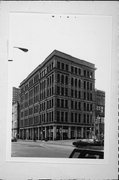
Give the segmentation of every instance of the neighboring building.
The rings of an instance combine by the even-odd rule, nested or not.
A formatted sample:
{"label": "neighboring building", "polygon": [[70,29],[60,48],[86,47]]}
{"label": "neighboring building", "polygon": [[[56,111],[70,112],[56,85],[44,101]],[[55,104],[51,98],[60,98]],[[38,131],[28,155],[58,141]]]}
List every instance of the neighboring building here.
{"label": "neighboring building", "polygon": [[105,92],[100,90],[97,90],[96,88],[95,93],[95,101],[96,109],[95,113],[96,117],[95,126],[95,135],[97,139],[105,138],[104,137],[104,125],[105,109]]}
{"label": "neighboring building", "polygon": [[16,138],[18,136],[19,132],[19,108],[20,94],[20,89],[15,87],[13,87],[12,90],[12,138]]}
{"label": "neighboring building", "polygon": [[19,106],[18,102],[17,102],[13,104],[12,107],[12,138],[17,138],[18,137],[19,129],[19,123],[18,125],[19,121]]}
{"label": "neighboring building", "polygon": [[20,134],[20,138],[25,139],[50,139],[50,140],[78,138],[91,138],[94,134],[95,112],[95,69],[96,71],[95,65],[86,61],[82,60],[76,58],[61,52],[55,50],[35,69],[30,73],[26,79],[21,82],[20,87]]}
{"label": "neighboring building", "polygon": [[20,89],[15,87],[13,87],[12,90],[12,104],[17,103],[15,102],[19,102],[20,98],[19,94],[20,96]]}

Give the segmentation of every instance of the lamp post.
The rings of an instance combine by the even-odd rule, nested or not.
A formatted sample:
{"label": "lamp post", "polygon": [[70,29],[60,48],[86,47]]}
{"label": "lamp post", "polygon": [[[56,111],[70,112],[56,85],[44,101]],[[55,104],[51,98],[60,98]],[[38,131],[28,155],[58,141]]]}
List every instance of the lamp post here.
{"label": "lamp post", "polygon": [[[28,52],[28,49],[27,48],[19,47],[14,47],[12,48],[16,48],[24,52]],[[11,59],[8,60],[9,62],[14,60]]]}

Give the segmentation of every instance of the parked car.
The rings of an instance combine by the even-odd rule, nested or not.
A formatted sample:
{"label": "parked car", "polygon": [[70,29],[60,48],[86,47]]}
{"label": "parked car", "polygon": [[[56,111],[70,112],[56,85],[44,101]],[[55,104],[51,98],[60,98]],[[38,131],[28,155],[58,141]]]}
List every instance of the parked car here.
{"label": "parked car", "polygon": [[81,139],[77,141],[72,142],[74,143],[72,144],[76,147],[89,146],[104,146],[104,140],[100,140],[88,139]]}
{"label": "parked car", "polygon": [[13,142],[17,142],[17,138],[15,137],[14,137],[10,140]]}
{"label": "parked car", "polygon": [[91,159],[103,159],[104,157],[104,152],[102,147],[102,149],[98,149],[88,148],[87,149],[85,148],[79,149],[81,148],[75,148],[70,155],[69,158],[76,158]]}

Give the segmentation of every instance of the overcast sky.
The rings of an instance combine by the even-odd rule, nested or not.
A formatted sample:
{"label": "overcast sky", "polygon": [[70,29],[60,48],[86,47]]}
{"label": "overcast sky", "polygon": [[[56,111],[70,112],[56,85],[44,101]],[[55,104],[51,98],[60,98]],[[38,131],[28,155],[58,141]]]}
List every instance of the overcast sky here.
{"label": "overcast sky", "polygon": [[[83,15],[79,16],[71,15],[43,15],[36,13],[10,13],[9,32],[9,58],[14,60],[12,62],[8,62],[8,71],[9,83],[13,86],[18,87],[21,81],[36,67],[55,49],[62,51],[73,56],[89,62],[94,63],[97,69],[96,72],[96,88],[106,91],[109,81],[110,71],[111,51],[112,29],[111,18],[108,16],[101,16]],[[26,53],[25,53],[17,49],[13,48],[15,46],[24,47],[30,50]]]}

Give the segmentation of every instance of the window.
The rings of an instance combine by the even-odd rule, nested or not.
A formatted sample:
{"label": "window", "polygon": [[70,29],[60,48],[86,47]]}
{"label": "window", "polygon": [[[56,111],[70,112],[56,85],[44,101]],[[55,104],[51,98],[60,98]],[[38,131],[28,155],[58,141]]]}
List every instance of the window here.
{"label": "window", "polygon": [[78,85],[80,89],[81,87],[81,80],[79,78]]}
{"label": "window", "polygon": [[71,109],[73,109],[73,101],[71,101]]}
{"label": "window", "polygon": [[68,112],[65,112],[65,121],[68,122]]}
{"label": "window", "polygon": [[87,122],[89,125],[89,114],[87,114]]}
{"label": "window", "polygon": [[64,75],[61,75],[61,83],[64,84]]}
{"label": "window", "polygon": [[62,70],[64,70],[64,63],[61,64]]}
{"label": "window", "polygon": [[60,62],[57,62],[57,68],[60,69]]}
{"label": "window", "polygon": [[38,74],[34,76],[34,83],[38,82],[39,78],[39,75]]}
{"label": "window", "polygon": [[90,111],[92,111],[92,104],[90,104]]}
{"label": "window", "polygon": [[68,96],[68,88],[65,88],[65,96]]}
{"label": "window", "polygon": [[73,113],[71,113],[71,122],[73,122]]}
{"label": "window", "polygon": [[69,69],[69,67],[66,63],[66,71],[70,70]]}
{"label": "window", "polygon": [[86,92],[84,92],[84,100],[86,100]]}
{"label": "window", "polygon": [[92,83],[90,83],[90,90],[92,90]]}
{"label": "window", "polygon": [[79,114],[78,117],[78,121],[80,124],[81,120],[81,114]]}
{"label": "window", "polygon": [[57,86],[57,95],[60,95],[60,88],[61,87]]}
{"label": "window", "polygon": [[64,101],[65,100],[61,99],[61,107],[64,108]]}
{"label": "window", "polygon": [[61,95],[64,96],[64,87],[61,87]]}
{"label": "window", "polygon": [[79,75],[81,75],[81,69],[80,68],[78,69]]}
{"label": "window", "polygon": [[84,70],[84,77],[86,77],[86,70]]}
{"label": "window", "polygon": [[77,122],[77,113],[75,113],[75,122]]}
{"label": "window", "polygon": [[84,81],[84,89],[86,89],[86,81]]}
{"label": "window", "polygon": [[64,119],[64,112],[61,112],[61,120],[63,123]]}
{"label": "window", "polygon": [[86,111],[86,103],[84,103],[84,111]]}
{"label": "window", "polygon": [[75,66],[75,74],[77,74],[77,68]]}
{"label": "window", "polygon": [[89,72],[88,70],[87,73],[87,77],[90,77]]}
{"label": "window", "polygon": [[90,99],[92,102],[92,93],[90,93]]}
{"label": "window", "polygon": [[71,97],[73,97],[73,90],[71,88]]}
{"label": "window", "polygon": [[66,76],[65,79],[65,84],[68,85],[68,76]]}
{"label": "window", "polygon": [[75,110],[77,110],[77,101],[75,101]]}
{"label": "window", "polygon": [[75,72],[74,71],[74,67],[72,65],[71,67],[71,73]]}
{"label": "window", "polygon": [[81,92],[79,90],[78,95],[79,100],[81,97]]}
{"label": "window", "polygon": [[57,99],[57,107],[60,107],[60,99]]}
{"label": "window", "polygon": [[86,123],[86,114],[84,114],[84,123]]}
{"label": "window", "polygon": [[52,74],[52,85],[54,82],[54,74]]}
{"label": "window", "polygon": [[60,111],[57,111],[57,122],[61,121],[60,120]]}
{"label": "window", "polygon": [[57,74],[57,82],[60,83],[60,74]]}
{"label": "window", "polygon": [[78,109],[81,110],[81,102],[78,102]]}
{"label": "window", "polygon": [[77,87],[77,79],[75,79],[75,87]]}
{"label": "window", "polygon": [[71,79],[71,85],[73,86],[74,85],[74,81],[72,77]]}
{"label": "window", "polygon": [[89,93],[87,93],[87,100],[91,100],[89,98]]}
{"label": "window", "polygon": [[68,108],[68,100],[65,100],[65,108]]}
{"label": "window", "polygon": [[87,104],[87,111],[89,111],[89,104]]}
{"label": "window", "polygon": [[89,82],[87,82],[87,90],[89,90]]}
{"label": "window", "polygon": [[77,90],[75,90],[75,98],[77,98]]}

